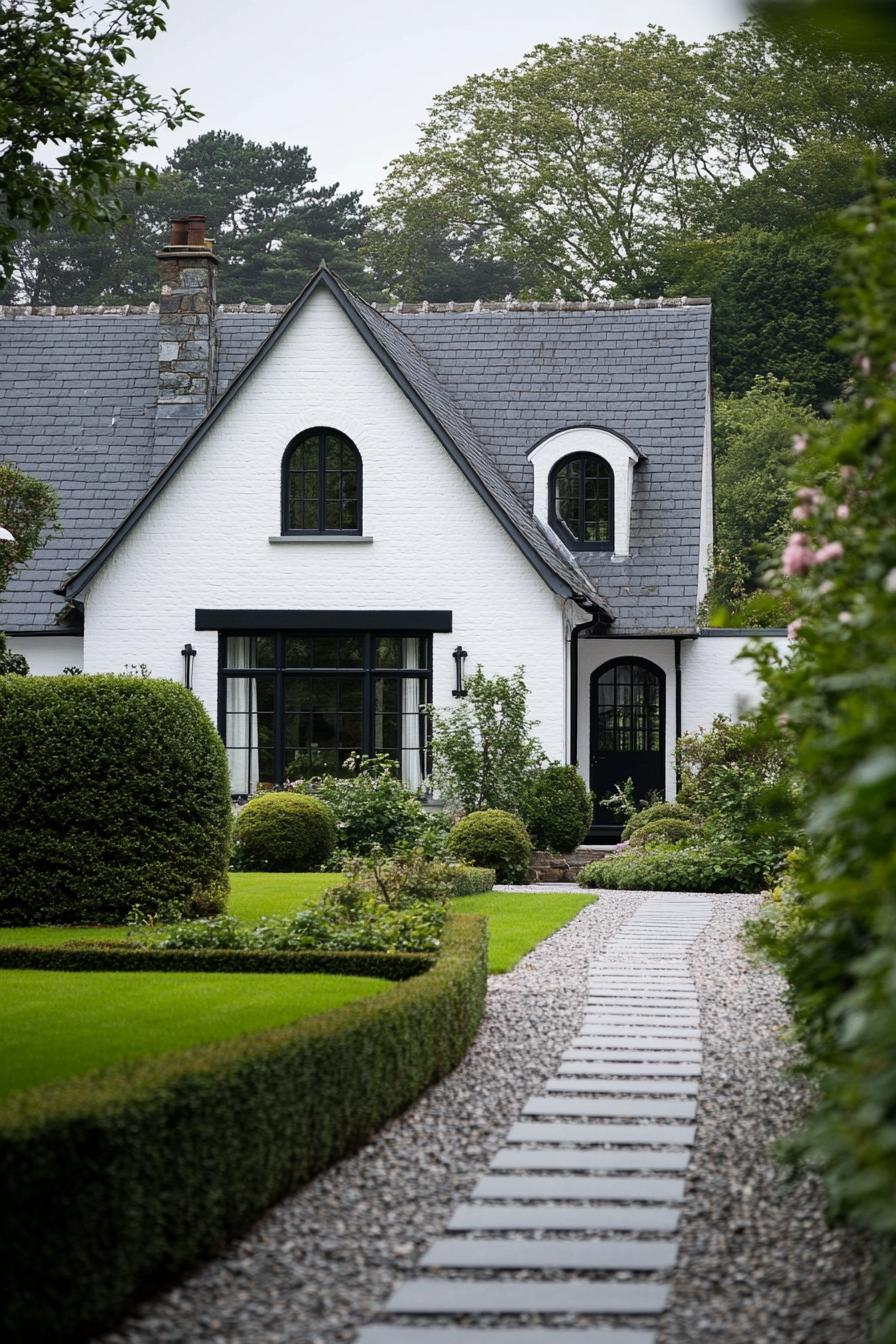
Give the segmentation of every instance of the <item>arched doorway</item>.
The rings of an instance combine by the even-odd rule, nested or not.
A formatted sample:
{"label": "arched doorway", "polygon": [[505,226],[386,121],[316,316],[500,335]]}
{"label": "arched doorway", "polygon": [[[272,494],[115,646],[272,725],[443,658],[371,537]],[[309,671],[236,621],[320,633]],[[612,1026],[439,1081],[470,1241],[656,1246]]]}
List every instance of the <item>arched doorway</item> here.
{"label": "arched doorway", "polygon": [[596,799],[593,833],[597,839],[618,839],[621,819],[596,801],[611,793],[616,784],[622,785],[630,776],[634,783],[636,797],[641,801],[653,792],[665,795],[665,673],[653,663],[638,657],[614,659],[592,672],[590,690],[590,785]]}

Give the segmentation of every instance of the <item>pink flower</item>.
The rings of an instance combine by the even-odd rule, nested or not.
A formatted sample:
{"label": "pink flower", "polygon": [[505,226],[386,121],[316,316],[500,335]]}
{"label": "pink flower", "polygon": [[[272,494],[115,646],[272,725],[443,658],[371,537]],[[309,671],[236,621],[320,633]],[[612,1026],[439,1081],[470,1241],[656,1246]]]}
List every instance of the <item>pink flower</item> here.
{"label": "pink flower", "polygon": [[804,574],[816,563],[815,554],[808,542],[806,533],[798,532],[792,534],[785,548],[781,558],[782,571],[788,578]]}
{"label": "pink flower", "polygon": [[819,564],[825,563],[829,560],[837,559],[841,558],[844,552],[842,543],[838,541],[828,542],[821,546],[815,555],[814,563]]}
{"label": "pink flower", "polygon": [[872,367],[872,362],[869,356],[865,355],[859,361],[859,367],[864,376],[870,375]]}
{"label": "pink flower", "polygon": [[816,508],[822,500],[822,491],[816,487],[800,487],[797,491],[797,498],[805,504],[812,508]]}
{"label": "pink flower", "polygon": [[844,464],[840,466],[839,471],[841,478],[846,481],[854,478],[857,474],[857,469],[854,465],[848,464]]}
{"label": "pink flower", "polygon": [[794,507],[791,512],[793,520],[800,522],[807,522],[812,516],[812,511],[806,504],[801,504]]}
{"label": "pink flower", "polygon": [[[796,639],[802,624],[802,618],[799,617],[788,624],[787,631],[788,639],[792,641]],[[782,718],[786,718],[786,716],[782,716]]]}
{"label": "pink flower", "polygon": [[888,571],[883,581],[883,585],[886,592],[891,593],[896,593],[896,566]]}
{"label": "pink flower", "polygon": [[792,439],[792,449],[795,455],[800,455],[805,452],[808,442],[806,434],[795,434]]}
{"label": "pink flower", "polygon": [[777,716],[777,725],[783,728],[789,726],[790,720],[790,716],[784,712]]}
{"label": "pink flower", "polygon": [[848,504],[842,503],[836,507],[836,517],[841,520],[847,520],[850,512]]}
{"label": "pink flower", "polygon": [[852,622],[853,618],[852,614],[846,610],[842,610],[838,616],[838,621],[843,624],[848,624]]}
{"label": "pink flower", "polygon": [[822,583],[821,583],[818,590],[820,595],[826,596],[834,589],[834,583],[830,580],[826,580]]}

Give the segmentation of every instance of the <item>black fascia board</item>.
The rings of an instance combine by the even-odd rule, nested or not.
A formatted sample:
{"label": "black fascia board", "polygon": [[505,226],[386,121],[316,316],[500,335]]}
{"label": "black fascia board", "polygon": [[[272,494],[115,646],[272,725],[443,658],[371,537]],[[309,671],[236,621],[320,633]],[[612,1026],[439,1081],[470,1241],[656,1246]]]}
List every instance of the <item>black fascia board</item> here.
{"label": "black fascia board", "polygon": [[574,598],[589,610],[597,606],[589,595],[578,594],[547,565],[514,525],[436,417],[405,377],[394,361],[355,311],[328,268],[323,265],[309,281],[256,351],[126,517],[94,555],[55,591],[60,595],[71,598],[82,591],[182,466],[257,367],[293,322],[317,288],[323,285],[335,299],[356,330],[443,445],[509,535],[553,592],[561,596]]}
{"label": "black fascia board", "polygon": [[195,627],[196,631],[215,630],[317,630],[394,632],[417,631],[432,633],[450,633],[454,627],[452,610],[340,610],[334,609],[312,610],[276,609],[195,609]]}

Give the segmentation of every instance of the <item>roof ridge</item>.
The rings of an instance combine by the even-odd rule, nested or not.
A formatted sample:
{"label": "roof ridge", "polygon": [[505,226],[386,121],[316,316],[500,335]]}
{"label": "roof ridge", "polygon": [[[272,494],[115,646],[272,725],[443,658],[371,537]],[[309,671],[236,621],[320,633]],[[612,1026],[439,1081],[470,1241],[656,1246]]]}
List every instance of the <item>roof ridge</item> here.
{"label": "roof ridge", "polygon": [[[647,299],[525,301],[509,297],[501,301],[478,300],[474,301],[421,302],[367,303],[367,307],[384,316],[422,315],[452,313],[471,314],[499,312],[566,313],[678,309],[695,306],[711,306],[711,298],[704,296],[662,297]],[[158,313],[158,304],[126,304],[97,305],[50,305],[0,304],[0,319],[26,317],[117,316],[151,315]],[[217,304],[217,312],[221,314],[259,313],[282,314],[291,304],[254,303],[242,302]]]}

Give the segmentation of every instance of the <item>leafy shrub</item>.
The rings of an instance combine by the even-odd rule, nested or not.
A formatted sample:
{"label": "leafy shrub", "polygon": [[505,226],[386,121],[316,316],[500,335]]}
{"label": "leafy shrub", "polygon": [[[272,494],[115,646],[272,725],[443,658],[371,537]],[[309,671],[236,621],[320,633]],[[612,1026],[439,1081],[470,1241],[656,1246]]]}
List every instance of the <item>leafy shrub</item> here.
{"label": "leafy shrub", "polygon": [[451,890],[451,896],[458,897],[487,893],[491,891],[497,880],[495,869],[468,866],[455,863],[445,863],[446,880]]}
{"label": "leafy shrub", "polygon": [[96,1073],[36,1088],[0,1103],[0,1335],[9,1344],[61,1344],[109,1329],[134,1299],[219,1249],[252,1224],[267,1207],[369,1140],[371,1133],[459,1063],[476,1034],[486,997],[486,921],[467,915],[450,918],[433,969],[368,999],[278,1028],[150,1058],[131,1060]]}
{"label": "leafy shrub", "polygon": [[593,815],[593,802],[591,794],[575,766],[554,764],[546,767],[531,778],[524,792],[522,810],[523,818],[535,848],[560,853],[571,852],[584,841],[590,828]]}
{"label": "leafy shrub", "polygon": [[579,883],[585,886],[611,889],[634,890],[717,892],[753,892],[762,888],[763,870],[738,847],[722,842],[716,843],[704,842],[697,845],[630,848],[620,855],[591,863],[580,872]]}
{"label": "leafy shrub", "polygon": [[449,850],[460,859],[479,866],[493,868],[500,883],[515,883],[525,881],[532,851],[531,841],[524,825],[517,817],[496,808],[473,813],[462,819],[453,828],[448,839]]}
{"label": "leafy shrub", "polygon": [[338,853],[341,858],[369,854],[376,846],[390,852],[403,843],[415,845],[426,839],[428,849],[435,851],[441,847],[436,838],[445,829],[440,820],[429,816],[417,796],[406,789],[398,776],[394,760],[385,754],[372,757],[351,757],[346,765],[351,772],[345,777],[325,776],[290,782],[292,793],[312,795],[329,805],[336,820]]}
{"label": "leafy shrub", "polygon": [[14,652],[8,648],[6,636],[0,632],[0,675],[17,675],[24,676],[29,674],[29,664],[23,654]]}
{"label": "leafy shrub", "polygon": [[320,799],[298,794],[277,792],[264,794],[251,799],[239,813],[235,826],[235,842],[233,866],[242,871],[302,872],[319,869],[332,854],[336,840],[336,824],[331,809]]}
{"label": "leafy shrub", "polygon": [[680,802],[676,801],[667,802],[663,801],[652,804],[631,814],[622,830],[621,836],[623,840],[628,840],[635,831],[657,819],[666,818],[674,818],[689,821],[695,820],[695,815],[692,809]]}
{"label": "leafy shrub", "polygon": [[538,724],[528,718],[528,694],[522,666],[509,677],[487,678],[480,666],[467,680],[465,696],[449,711],[428,707],[433,726],[431,746],[434,784],[440,795],[467,812],[485,809],[515,812],[519,809],[521,791],[542,763],[543,751],[534,731]]}
{"label": "leafy shrub", "polygon": [[223,744],[198,699],[176,683],[109,675],[0,678],[0,818],[0,924],[122,924],[134,903],[150,912],[172,902],[183,915],[220,910],[226,894],[231,825],[230,787]]}
{"label": "leafy shrub", "polygon": [[634,847],[648,847],[660,844],[674,844],[694,837],[697,831],[696,823],[680,817],[659,816],[639,827],[631,834],[630,843]]}

